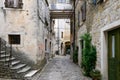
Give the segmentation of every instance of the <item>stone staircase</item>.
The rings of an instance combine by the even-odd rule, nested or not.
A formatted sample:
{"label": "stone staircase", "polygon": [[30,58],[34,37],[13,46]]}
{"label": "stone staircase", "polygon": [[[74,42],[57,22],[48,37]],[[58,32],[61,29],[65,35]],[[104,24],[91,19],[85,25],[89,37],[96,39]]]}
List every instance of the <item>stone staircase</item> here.
{"label": "stone staircase", "polygon": [[11,78],[17,78],[26,79],[34,76],[39,70],[35,70],[31,68],[33,67],[28,66],[27,64],[23,63],[19,60],[17,58],[13,57],[11,51],[12,53],[11,49],[12,51],[12,47],[8,47],[6,46],[6,42],[4,41],[0,38],[0,63],[2,63],[2,66],[7,68],[7,69],[11,71],[11,72],[7,74],[10,74],[8,75],[13,74],[12,76],[14,76]]}

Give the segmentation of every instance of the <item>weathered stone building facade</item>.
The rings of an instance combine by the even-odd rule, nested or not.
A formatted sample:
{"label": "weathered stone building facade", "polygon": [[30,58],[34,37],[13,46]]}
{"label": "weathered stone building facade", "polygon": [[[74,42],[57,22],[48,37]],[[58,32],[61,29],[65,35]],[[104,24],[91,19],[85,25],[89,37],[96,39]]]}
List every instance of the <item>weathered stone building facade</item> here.
{"label": "weathered stone building facade", "polygon": [[[58,24],[57,27],[58,28],[59,25],[59,28],[63,28],[63,29],[59,29],[61,31],[57,31],[59,30],[57,28],[56,30],[56,35],[59,35],[59,39],[57,37],[57,41],[58,45],[56,44],[55,43],[54,52],[55,52],[59,49],[60,54],[63,55],[64,53],[64,49],[60,49],[63,48],[60,46],[64,45],[63,46],[65,45],[63,44],[68,41],[67,40],[70,41],[69,39],[71,37],[69,37],[68,36],[70,36],[71,35],[69,34],[68,35],[67,37],[69,38],[66,39],[66,42],[65,39],[63,38],[61,38],[61,34],[63,34],[64,37],[64,31],[63,31],[65,27],[67,25],[62,25],[65,24],[66,24],[66,20],[69,19],[70,19],[69,24],[70,26],[72,21],[73,23],[72,19],[73,20],[72,16],[73,18],[72,14],[73,16],[73,11],[72,10],[73,6],[72,3],[73,5],[73,0],[49,0],[50,6],[49,4],[50,9],[50,13],[51,19],[55,20],[53,19],[55,19],[56,23]],[[67,28],[68,32],[69,33],[70,32],[70,29],[71,25],[68,30]],[[63,21],[61,21],[61,19],[66,19]],[[72,40],[72,36],[71,38],[71,42]],[[62,22],[63,24],[61,24]],[[57,33],[59,32],[59,34]],[[73,25],[72,26],[73,28]]]}
{"label": "weathered stone building facade", "polygon": [[41,63],[41,61],[45,59],[45,47],[49,48],[47,47],[49,46],[46,42],[45,44],[45,40],[48,40],[49,43],[50,39],[49,34],[50,18],[48,4],[47,0],[0,0],[0,33],[0,37],[1,37],[9,44],[13,44],[13,56],[17,57],[19,59],[23,62],[25,62],[30,65],[37,64],[37,63]]}
{"label": "weathered stone building facade", "polygon": [[[111,72],[110,70],[112,65],[110,66],[111,63],[109,59],[110,58],[109,45],[109,38],[108,40],[109,33],[115,29],[118,29],[119,31],[120,21],[120,0],[112,1],[114,0],[97,0],[102,2],[93,3],[94,0],[86,0],[86,3],[85,5],[84,5],[85,2],[84,2],[85,0],[76,0],[76,21],[76,37],[77,41],[76,45],[79,46],[79,66],[81,62],[81,44],[83,44],[81,39],[80,36],[85,33],[88,32],[92,35],[92,43],[96,46],[97,50],[97,69],[99,69],[101,71],[102,75],[102,80],[109,80]],[[117,57],[117,52],[114,53],[114,48],[115,48],[115,51],[118,48],[120,48],[120,45],[119,47],[112,47],[111,49],[113,50],[111,54],[112,55],[115,55],[115,57],[113,56],[113,58],[118,58],[117,59],[120,57]],[[114,79],[119,80],[118,74],[120,73],[118,72],[113,73],[111,74],[115,74]],[[82,7],[83,5],[86,6],[84,7],[85,11],[83,10],[82,12]],[[117,64],[115,68],[118,70],[120,68],[116,68],[119,66]],[[81,19],[85,17],[85,20]],[[114,41],[113,42],[110,43],[114,44]],[[113,40],[114,40],[114,36],[113,38],[112,36]],[[116,41],[115,44],[116,46]],[[118,42],[119,44],[119,41]]]}
{"label": "weathered stone building facade", "polygon": [[[55,42],[56,44],[54,46],[55,51],[59,50],[59,55],[65,55],[66,53],[66,51],[68,47],[67,46],[67,42],[69,47],[70,45],[70,20],[68,19],[55,19],[55,26],[54,31],[55,29],[55,35],[56,41]],[[61,25],[61,23],[62,23],[62,24]],[[58,48],[59,48],[59,49],[58,50]]]}

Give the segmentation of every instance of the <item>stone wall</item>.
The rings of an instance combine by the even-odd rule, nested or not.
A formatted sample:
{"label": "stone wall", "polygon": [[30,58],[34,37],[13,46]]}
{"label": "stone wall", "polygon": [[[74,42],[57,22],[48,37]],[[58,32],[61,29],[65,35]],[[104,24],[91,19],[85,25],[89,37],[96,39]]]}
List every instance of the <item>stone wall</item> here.
{"label": "stone wall", "polygon": [[[101,66],[101,40],[100,42],[101,34],[100,32],[102,27],[103,28],[105,26],[118,20],[120,20],[120,14],[119,16],[120,12],[120,3],[119,5],[120,1],[119,0],[115,1],[109,0],[106,2],[101,4],[97,4],[99,5],[92,7],[94,8],[93,13],[94,11],[93,16],[93,22],[91,27],[90,32],[93,37],[92,38],[92,43],[97,47],[97,51],[98,59],[97,57],[98,62],[97,60],[97,65],[99,68],[100,70]],[[89,26],[89,23],[88,24]]]}
{"label": "stone wall", "polygon": [[[112,1],[114,0],[105,0],[107,1],[100,4],[95,5],[87,1],[87,12],[86,21],[82,23],[82,25],[80,27],[76,26],[77,29],[77,43],[79,46],[79,40],[80,40],[79,36],[82,36],[80,35],[86,32],[89,32],[92,36],[92,43],[96,46],[97,50],[97,69],[101,70],[101,67],[104,65],[101,65],[101,60],[102,62],[101,57],[102,59],[101,53],[102,55],[101,48],[102,47],[104,46],[101,46],[101,37],[102,37],[101,33],[101,29],[110,24],[116,21],[120,20],[120,0]],[[79,7],[76,7],[76,15],[78,11],[81,11],[80,8],[82,1],[80,1],[81,3],[79,3],[77,6]],[[81,50],[79,53],[79,56],[80,54],[79,59],[80,59],[79,62],[80,64],[81,56]],[[78,22],[76,21],[76,25],[80,22]],[[104,80],[107,80],[107,78],[104,78]],[[79,48],[80,50],[82,49],[80,48]],[[77,15],[76,18],[77,20]],[[80,23],[81,25],[81,22]]]}

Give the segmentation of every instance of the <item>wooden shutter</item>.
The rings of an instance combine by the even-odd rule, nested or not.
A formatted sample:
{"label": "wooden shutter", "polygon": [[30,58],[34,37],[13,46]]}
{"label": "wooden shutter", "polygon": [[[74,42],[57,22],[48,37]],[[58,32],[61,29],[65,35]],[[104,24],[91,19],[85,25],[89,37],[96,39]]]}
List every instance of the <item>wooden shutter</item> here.
{"label": "wooden shutter", "polygon": [[9,8],[13,8],[14,6],[14,0],[8,0],[8,6]]}
{"label": "wooden shutter", "polygon": [[80,25],[80,11],[78,11],[78,28]]}
{"label": "wooden shutter", "polygon": [[23,3],[22,0],[19,0],[18,5],[19,8],[22,8],[23,7]]}
{"label": "wooden shutter", "polygon": [[82,18],[83,23],[86,19],[86,1],[84,1],[83,5],[81,6]]}
{"label": "wooden shutter", "polygon": [[4,5],[5,3],[5,7],[8,7],[8,0],[5,0]]}
{"label": "wooden shutter", "polygon": [[14,5],[14,1],[12,0],[5,0],[4,5],[5,3],[5,7],[7,7],[12,8]]}

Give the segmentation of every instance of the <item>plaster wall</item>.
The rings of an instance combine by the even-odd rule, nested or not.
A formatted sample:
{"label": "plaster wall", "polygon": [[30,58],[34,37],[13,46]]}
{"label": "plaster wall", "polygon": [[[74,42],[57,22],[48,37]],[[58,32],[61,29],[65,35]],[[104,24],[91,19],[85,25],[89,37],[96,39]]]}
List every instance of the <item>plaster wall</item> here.
{"label": "plaster wall", "polygon": [[[41,3],[36,1],[38,0],[23,0],[23,7],[22,9],[6,8],[4,6],[4,0],[0,0],[0,29],[0,37],[1,37],[7,41],[7,43],[9,43],[8,39],[8,35],[11,34],[20,34],[21,38],[21,42],[20,45],[13,45],[14,51],[15,53],[14,54],[22,60],[26,61],[26,59],[28,59],[28,63],[33,64],[34,62],[34,64],[43,59],[44,59],[45,55],[44,46],[44,34],[45,28],[44,17],[47,17],[48,23],[49,21],[49,11],[46,4],[44,0],[42,0],[42,5],[38,3]],[[24,57],[23,58],[21,57],[20,56],[20,55]],[[40,8],[41,6],[42,8],[42,9]]]}

